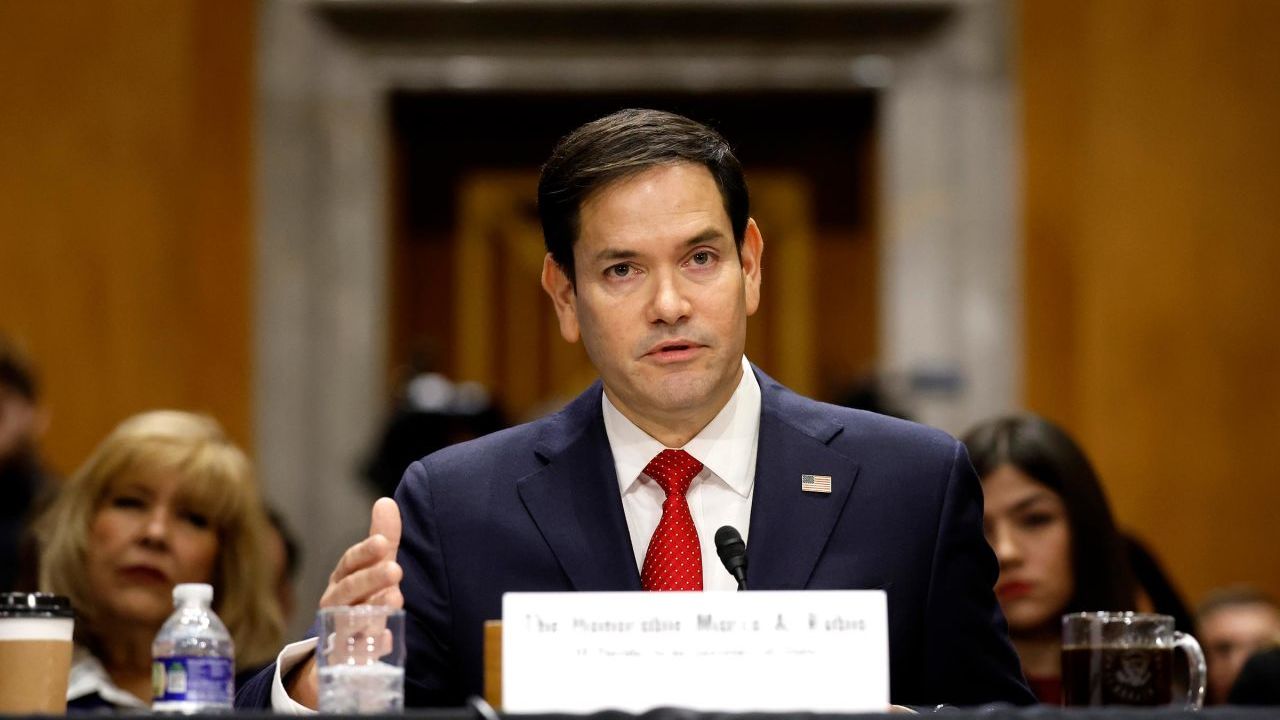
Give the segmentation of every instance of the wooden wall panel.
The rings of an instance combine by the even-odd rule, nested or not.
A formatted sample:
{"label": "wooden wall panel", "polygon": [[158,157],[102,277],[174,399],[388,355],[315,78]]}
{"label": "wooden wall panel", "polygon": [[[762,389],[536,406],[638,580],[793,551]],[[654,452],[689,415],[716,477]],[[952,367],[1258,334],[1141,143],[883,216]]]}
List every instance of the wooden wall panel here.
{"label": "wooden wall panel", "polygon": [[131,413],[164,405],[213,413],[240,443],[250,441],[250,264],[253,91],[253,1],[96,0],[71,3],[0,2],[0,63],[6,77],[0,85],[0,330],[20,338],[39,365],[52,422],[44,446],[56,468],[69,473],[113,425]]}
{"label": "wooden wall panel", "polygon": [[1189,599],[1197,600],[1211,587],[1247,579],[1280,596],[1280,556],[1276,520],[1280,497],[1280,130],[1280,4],[1269,0],[1088,0],[1027,0],[1018,7],[1025,169],[1026,403],[1031,409],[1061,421],[1079,437],[1097,463],[1120,520],[1154,545]]}

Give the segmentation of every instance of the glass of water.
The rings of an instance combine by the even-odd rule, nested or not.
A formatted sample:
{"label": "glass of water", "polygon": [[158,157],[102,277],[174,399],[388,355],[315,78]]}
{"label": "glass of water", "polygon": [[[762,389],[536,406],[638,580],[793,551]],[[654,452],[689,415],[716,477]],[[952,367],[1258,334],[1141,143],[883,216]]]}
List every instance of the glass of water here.
{"label": "glass of water", "polygon": [[405,647],[404,642],[404,610],[385,606],[363,605],[322,608],[319,612],[319,635],[317,649],[319,676],[319,712],[343,714],[400,712],[403,708]]}

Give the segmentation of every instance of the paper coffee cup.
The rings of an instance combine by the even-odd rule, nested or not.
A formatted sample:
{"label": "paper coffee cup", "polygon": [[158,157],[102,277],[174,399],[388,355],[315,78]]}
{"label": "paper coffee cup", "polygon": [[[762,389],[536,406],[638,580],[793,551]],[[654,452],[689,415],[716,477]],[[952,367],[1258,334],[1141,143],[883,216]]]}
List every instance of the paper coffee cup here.
{"label": "paper coffee cup", "polygon": [[66,597],[37,593],[2,593],[0,597],[0,714],[33,713],[62,714],[66,712],[66,696],[73,644],[74,615],[69,601]]}

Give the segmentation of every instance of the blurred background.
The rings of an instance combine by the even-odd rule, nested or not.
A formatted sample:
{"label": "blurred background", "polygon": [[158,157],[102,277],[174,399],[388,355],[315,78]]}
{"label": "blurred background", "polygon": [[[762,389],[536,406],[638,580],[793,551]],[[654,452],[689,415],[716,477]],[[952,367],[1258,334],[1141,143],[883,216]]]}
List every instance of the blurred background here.
{"label": "blurred background", "polygon": [[444,443],[549,411],[593,380],[583,352],[560,341],[536,278],[543,251],[533,201],[538,166],[557,137],[582,122],[628,105],[673,109],[719,127],[743,159],[766,244],[764,306],[749,332],[749,358],[802,393],[838,402],[870,391],[898,412],[956,433],[993,413],[1029,409],[1063,424],[1093,457],[1121,524],[1154,549],[1186,597],[1244,580],[1280,595],[1276,519],[1280,493],[1280,3],[1269,0],[615,0],[262,0],[102,0],[55,3],[0,1],[0,325],[37,367],[49,421],[40,448],[55,471],[69,474],[120,419],[147,408],[176,407],[212,413],[256,458],[263,485],[305,547],[299,606],[311,607],[340,551],[366,527],[369,498],[402,468],[405,414],[422,411],[448,420],[407,434]]}

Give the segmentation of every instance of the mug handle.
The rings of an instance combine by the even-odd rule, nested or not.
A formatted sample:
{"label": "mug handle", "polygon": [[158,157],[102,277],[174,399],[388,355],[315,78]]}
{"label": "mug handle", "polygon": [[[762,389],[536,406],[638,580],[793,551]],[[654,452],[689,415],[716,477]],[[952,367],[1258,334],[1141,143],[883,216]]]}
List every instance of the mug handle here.
{"label": "mug handle", "polygon": [[1188,660],[1189,680],[1185,708],[1191,710],[1199,710],[1203,707],[1206,688],[1206,665],[1204,655],[1200,645],[1193,636],[1179,632],[1174,632],[1175,647],[1181,649],[1187,654]]}

